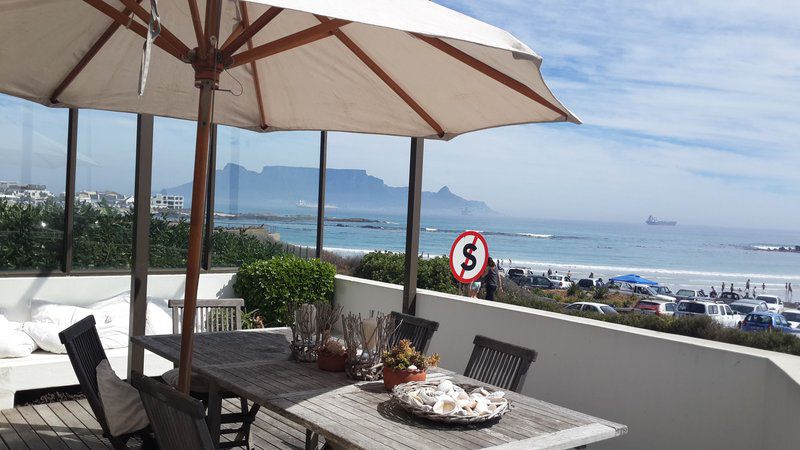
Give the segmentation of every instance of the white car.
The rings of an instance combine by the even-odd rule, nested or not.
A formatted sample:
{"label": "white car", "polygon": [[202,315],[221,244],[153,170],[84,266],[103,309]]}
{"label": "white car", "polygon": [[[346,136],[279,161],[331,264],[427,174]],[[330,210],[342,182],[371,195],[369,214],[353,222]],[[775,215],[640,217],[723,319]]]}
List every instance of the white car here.
{"label": "white car", "polygon": [[743,319],[743,317],[731,309],[731,307],[723,302],[717,302],[705,300],[683,300],[678,303],[674,316],[679,318],[697,315],[703,315],[708,316],[725,327],[736,328]]}
{"label": "white car", "polygon": [[785,308],[782,300],[780,297],[772,295],[758,295],[755,300],[766,302],[768,307],[771,312],[782,313]]}
{"label": "white car", "polygon": [[548,276],[548,277],[554,284],[557,289],[567,289],[572,286],[573,283],[571,281],[567,280],[566,276],[555,274]]}
{"label": "white car", "polygon": [[670,302],[675,302],[675,297],[668,295],[659,294],[653,287],[647,285],[639,284],[632,285],[633,290],[632,294],[638,297],[651,298],[662,300]]}
{"label": "white car", "polygon": [[612,307],[608,305],[600,303],[588,302],[575,302],[565,307],[565,310],[570,311],[579,311],[596,313],[614,315],[619,313]]}
{"label": "white car", "polygon": [[768,312],[769,308],[766,302],[749,299],[743,299],[730,303],[730,307],[736,312],[741,315],[744,316],[751,313]]}
{"label": "white car", "polygon": [[790,324],[792,328],[800,328],[800,310],[796,309],[784,309],[782,314]]}

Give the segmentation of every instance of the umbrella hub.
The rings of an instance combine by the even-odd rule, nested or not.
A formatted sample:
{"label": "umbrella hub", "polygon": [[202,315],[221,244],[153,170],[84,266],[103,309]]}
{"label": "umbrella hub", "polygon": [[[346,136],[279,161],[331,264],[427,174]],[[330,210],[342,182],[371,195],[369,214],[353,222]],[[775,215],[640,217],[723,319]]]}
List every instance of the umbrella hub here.
{"label": "umbrella hub", "polygon": [[189,51],[188,57],[191,64],[195,71],[195,87],[201,87],[203,81],[212,81],[214,89],[218,88],[219,78],[222,71],[226,69],[222,62],[222,57],[220,53],[213,48],[207,55],[201,58],[198,47]]}

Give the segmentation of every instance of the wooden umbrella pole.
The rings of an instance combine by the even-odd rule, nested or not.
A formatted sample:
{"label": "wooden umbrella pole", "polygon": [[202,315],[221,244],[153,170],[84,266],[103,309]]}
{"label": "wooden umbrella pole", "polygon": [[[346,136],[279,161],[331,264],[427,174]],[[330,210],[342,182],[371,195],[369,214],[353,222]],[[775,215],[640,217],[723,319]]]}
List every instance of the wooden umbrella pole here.
{"label": "wooden umbrella pole", "polygon": [[179,390],[185,393],[189,393],[191,381],[191,374],[197,294],[201,266],[206,193],[207,189],[207,177],[209,161],[209,139],[211,134],[214,102],[214,94],[222,67],[219,63],[216,49],[220,26],[221,0],[207,0],[205,32],[206,53],[201,52],[202,46],[197,49],[196,59],[193,63],[195,71],[195,84],[200,90],[198,110],[196,142],[190,221],[189,243],[187,263],[181,342],[181,351],[179,363]]}
{"label": "wooden umbrella pole", "polygon": [[211,115],[213,103],[213,96],[214,80],[199,80],[200,90],[192,195],[188,254],[185,289],[181,343],[181,352],[179,366],[179,390],[188,394],[191,380],[191,368],[197,293],[201,263],[206,191],[206,177],[208,168],[209,140],[211,128]]}

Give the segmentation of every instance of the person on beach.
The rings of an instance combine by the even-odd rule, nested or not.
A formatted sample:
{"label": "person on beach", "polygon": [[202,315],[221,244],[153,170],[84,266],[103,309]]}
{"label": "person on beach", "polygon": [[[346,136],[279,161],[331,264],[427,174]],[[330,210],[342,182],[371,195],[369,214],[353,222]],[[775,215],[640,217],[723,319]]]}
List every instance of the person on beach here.
{"label": "person on beach", "polygon": [[483,278],[483,283],[486,287],[486,293],[485,300],[494,301],[496,292],[499,288],[502,292],[502,280],[501,280],[495,263],[493,259],[489,257],[488,262],[488,266]]}
{"label": "person on beach", "polygon": [[766,287],[765,283],[762,283],[762,293],[764,293],[766,289]]}
{"label": "person on beach", "polygon": [[725,292],[725,282],[722,282],[721,288],[721,292]]}
{"label": "person on beach", "polygon": [[790,301],[793,297],[792,283],[788,283],[788,298]]}
{"label": "person on beach", "polygon": [[730,292],[733,293],[734,291],[734,285],[735,284],[731,283],[730,288]]}
{"label": "person on beach", "polygon": [[748,292],[750,291],[751,280],[749,278],[746,283],[745,291]]}
{"label": "person on beach", "polygon": [[571,281],[571,270],[568,270],[568,272],[566,276],[566,280],[568,281]]}
{"label": "person on beach", "polygon": [[713,285],[711,288],[710,294],[709,294],[711,298],[717,298],[718,294]]}
{"label": "person on beach", "polygon": [[593,279],[594,278],[594,274],[592,271],[589,276],[590,279]]}
{"label": "person on beach", "polygon": [[548,267],[547,274],[548,277],[552,275],[552,271],[550,267],[549,269]]}

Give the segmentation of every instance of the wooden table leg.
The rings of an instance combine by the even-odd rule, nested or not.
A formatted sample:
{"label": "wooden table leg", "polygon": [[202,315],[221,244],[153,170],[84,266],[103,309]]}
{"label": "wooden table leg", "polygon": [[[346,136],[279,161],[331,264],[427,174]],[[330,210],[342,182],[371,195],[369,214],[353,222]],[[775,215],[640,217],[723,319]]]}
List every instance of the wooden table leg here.
{"label": "wooden table leg", "polygon": [[318,446],[319,437],[317,433],[312,432],[311,430],[307,429],[306,432],[306,437],[305,450],[317,450]]}
{"label": "wooden table leg", "polygon": [[208,405],[208,410],[206,420],[214,446],[219,450],[220,438],[222,399],[220,393],[219,386],[213,380],[209,379]]}

